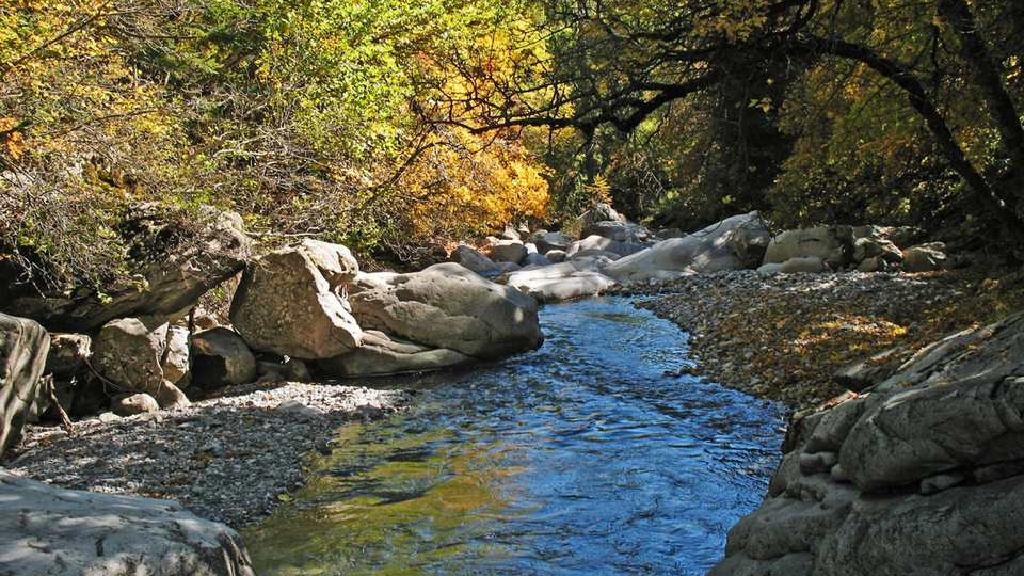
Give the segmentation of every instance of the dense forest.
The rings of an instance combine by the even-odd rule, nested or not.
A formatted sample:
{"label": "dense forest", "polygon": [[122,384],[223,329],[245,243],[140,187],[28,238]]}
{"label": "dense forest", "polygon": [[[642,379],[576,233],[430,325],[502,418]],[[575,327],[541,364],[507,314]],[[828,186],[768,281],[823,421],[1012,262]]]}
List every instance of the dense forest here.
{"label": "dense forest", "polygon": [[40,290],[58,291],[84,283],[98,287],[118,278],[128,247],[117,229],[132,205],[159,200],[187,220],[204,203],[236,209],[255,233],[269,239],[311,235],[338,241],[392,264],[436,255],[451,240],[484,235],[522,221],[564,224],[595,200],[608,200],[635,220],[690,230],[740,211],[762,210],[777,227],[819,223],[873,223],[921,225],[977,248],[1007,248],[1024,230],[1024,132],[1018,107],[1024,88],[1024,4],[994,0],[605,0],[427,0],[412,3],[395,0],[7,0],[0,10],[0,258]]}

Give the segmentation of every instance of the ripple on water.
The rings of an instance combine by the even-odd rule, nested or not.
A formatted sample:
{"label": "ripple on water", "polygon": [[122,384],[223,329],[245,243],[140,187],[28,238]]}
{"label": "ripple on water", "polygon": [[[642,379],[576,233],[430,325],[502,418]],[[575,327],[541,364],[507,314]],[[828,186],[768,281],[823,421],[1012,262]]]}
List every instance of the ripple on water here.
{"label": "ripple on water", "polygon": [[541,314],[547,341],[542,349],[481,370],[448,376],[446,383],[429,385],[409,412],[372,423],[349,425],[339,430],[334,451],[311,456],[309,483],[291,502],[245,535],[260,574],[376,574],[399,575],[434,574],[702,574],[720,557],[727,529],[758,504],[777,461],[783,408],[690,376],[672,376],[686,361],[684,336],[675,325],[633,307],[628,300],[615,298],[544,307]]}

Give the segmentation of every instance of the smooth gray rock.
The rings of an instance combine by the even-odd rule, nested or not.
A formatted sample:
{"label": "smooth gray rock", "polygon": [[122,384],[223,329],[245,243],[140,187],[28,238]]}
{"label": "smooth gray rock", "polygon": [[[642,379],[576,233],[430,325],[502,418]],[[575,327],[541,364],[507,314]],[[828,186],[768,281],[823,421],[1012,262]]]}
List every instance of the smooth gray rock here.
{"label": "smooth gray rock", "polygon": [[196,386],[205,389],[211,389],[251,382],[256,378],[257,373],[256,358],[240,335],[224,327],[215,328],[197,333],[192,337],[193,357],[193,379]]}
{"label": "smooth gray rock", "polygon": [[348,378],[374,376],[382,376],[438,370],[470,364],[477,360],[454,350],[424,346],[411,341],[393,338],[376,331],[366,331],[364,335],[364,344],[361,348],[333,358],[318,361],[317,365],[320,370],[330,375]]}
{"label": "smooth gray rock", "polygon": [[641,243],[652,238],[651,232],[642,225],[630,222],[612,221],[600,221],[589,224],[581,230],[581,237],[585,238],[590,236],[595,235],[621,242]]}
{"label": "smooth gray rock", "polygon": [[[0,309],[37,320],[52,330],[69,332],[92,333],[110,320],[127,317],[152,317],[167,320],[188,309],[207,291],[221,284],[242,270],[251,254],[252,242],[244,233],[242,219],[238,214],[207,207],[202,208],[197,218],[190,215],[172,215],[176,210],[152,203],[132,207],[131,216],[118,231],[131,248],[131,271],[135,277],[145,279],[139,285],[107,290],[102,299],[92,287],[85,287],[69,296],[62,294],[48,294],[41,298],[31,287],[0,284]],[[184,243],[167,242],[167,238],[186,237]]]}
{"label": "smooth gray rock", "polygon": [[26,576],[253,576],[254,572],[240,536],[228,527],[202,519],[185,510],[175,501],[72,491],[21,478],[0,469],[0,574]]}
{"label": "smooth gray rock", "polygon": [[526,258],[528,251],[524,243],[520,241],[512,240],[500,240],[491,247],[491,259],[498,262],[509,262],[519,264]]}
{"label": "smooth gray rock", "polygon": [[377,330],[391,336],[409,340],[434,348],[447,349],[480,359],[493,359],[539,347],[543,340],[539,324],[537,306],[534,300],[515,289],[494,283],[453,263],[441,263],[419,272],[407,274],[381,273],[360,275],[350,287],[352,310],[360,325],[367,330]]}
{"label": "smooth gray rock", "polygon": [[687,274],[745,269],[755,267],[760,263],[769,238],[767,227],[757,211],[744,214],[736,215],[683,238],[664,240],[641,252],[620,259],[607,265],[603,272],[623,284],[676,278]]}
{"label": "smooth gray rock", "polygon": [[626,256],[638,253],[644,250],[647,246],[639,243],[625,242],[621,242],[596,235],[592,235],[572,243],[566,253],[568,258],[573,258],[580,256],[592,255],[597,252],[604,252],[613,253],[619,256]]}
{"label": "smooth gray rock", "polygon": [[493,260],[472,247],[461,243],[452,254],[453,260],[469,270],[486,277],[490,277],[500,273],[499,265]]}
{"label": "smooth gray rock", "polygon": [[509,275],[507,284],[529,295],[542,303],[563,301],[594,296],[617,284],[614,280],[599,271],[611,261],[605,258],[580,258],[536,269],[519,271]]}
{"label": "smooth gray rock", "polygon": [[573,242],[571,238],[559,232],[546,232],[544,233],[531,235],[531,241],[537,245],[539,253],[544,254],[554,250],[566,251]]}
{"label": "smooth gray rock", "polygon": [[157,324],[152,319],[125,318],[106,322],[93,342],[94,350],[92,361],[94,368],[106,379],[122,390],[155,394],[164,378],[162,364],[167,341],[168,323]]}
{"label": "smooth gray rock", "polygon": [[351,314],[341,286],[332,287],[307,249],[300,246],[286,248],[273,252],[250,264],[247,268],[231,305],[230,318],[235,329],[252,349],[306,359],[328,358],[359,347],[362,330]]}
{"label": "smooth gray rock", "polygon": [[850,226],[818,226],[809,228],[796,229],[783,231],[779,236],[772,238],[765,253],[764,263],[781,263],[794,258],[816,257],[827,263],[832,269],[838,269],[849,263],[853,242],[853,232]]}
{"label": "smooth gray rock", "polygon": [[20,439],[22,428],[31,410],[42,400],[43,390],[40,381],[46,364],[50,343],[49,335],[40,324],[32,320],[10,316],[0,313],[0,456]]}
{"label": "smooth gray rock", "polygon": [[552,263],[546,256],[536,253],[529,253],[523,263],[524,267],[542,267],[551,265]]}
{"label": "smooth gray rock", "polygon": [[817,273],[828,272],[830,269],[826,263],[819,257],[815,256],[807,257],[794,257],[782,262],[778,272],[786,274],[793,273]]}

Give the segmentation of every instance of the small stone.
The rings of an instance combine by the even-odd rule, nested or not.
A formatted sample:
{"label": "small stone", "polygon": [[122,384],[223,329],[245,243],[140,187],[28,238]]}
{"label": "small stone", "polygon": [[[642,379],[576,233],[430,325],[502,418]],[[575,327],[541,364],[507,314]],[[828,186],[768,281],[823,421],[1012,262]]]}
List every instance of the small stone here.
{"label": "small stone", "polygon": [[148,394],[141,393],[129,396],[116,398],[111,404],[111,408],[114,413],[120,416],[131,416],[141,414],[153,413],[159,411],[160,406],[156,399]]}
{"label": "small stone", "polygon": [[105,412],[98,415],[98,420],[103,423],[111,423],[116,422],[122,419],[121,417],[112,412]]}

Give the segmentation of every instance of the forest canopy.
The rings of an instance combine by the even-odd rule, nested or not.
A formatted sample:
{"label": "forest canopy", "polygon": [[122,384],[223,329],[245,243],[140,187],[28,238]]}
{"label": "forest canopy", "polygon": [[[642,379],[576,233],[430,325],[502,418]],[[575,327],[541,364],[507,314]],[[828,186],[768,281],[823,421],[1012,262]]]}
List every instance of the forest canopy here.
{"label": "forest canopy", "polygon": [[824,223],[915,224],[942,230],[977,246],[1005,243],[1024,231],[1024,129],[1021,124],[1024,6],[1008,0],[681,0],[677,1],[591,0],[368,0],[10,0],[0,7],[0,252],[23,263],[47,290],[108,281],[119,274],[126,249],[113,231],[132,204],[156,200],[187,212],[207,203],[240,211],[251,231],[269,238],[313,235],[345,243],[390,262],[414,259],[453,240],[481,236],[526,220],[558,226],[597,199],[608,199],[636,220],[691,229],[740,211],[760,209],[778,226]]}

